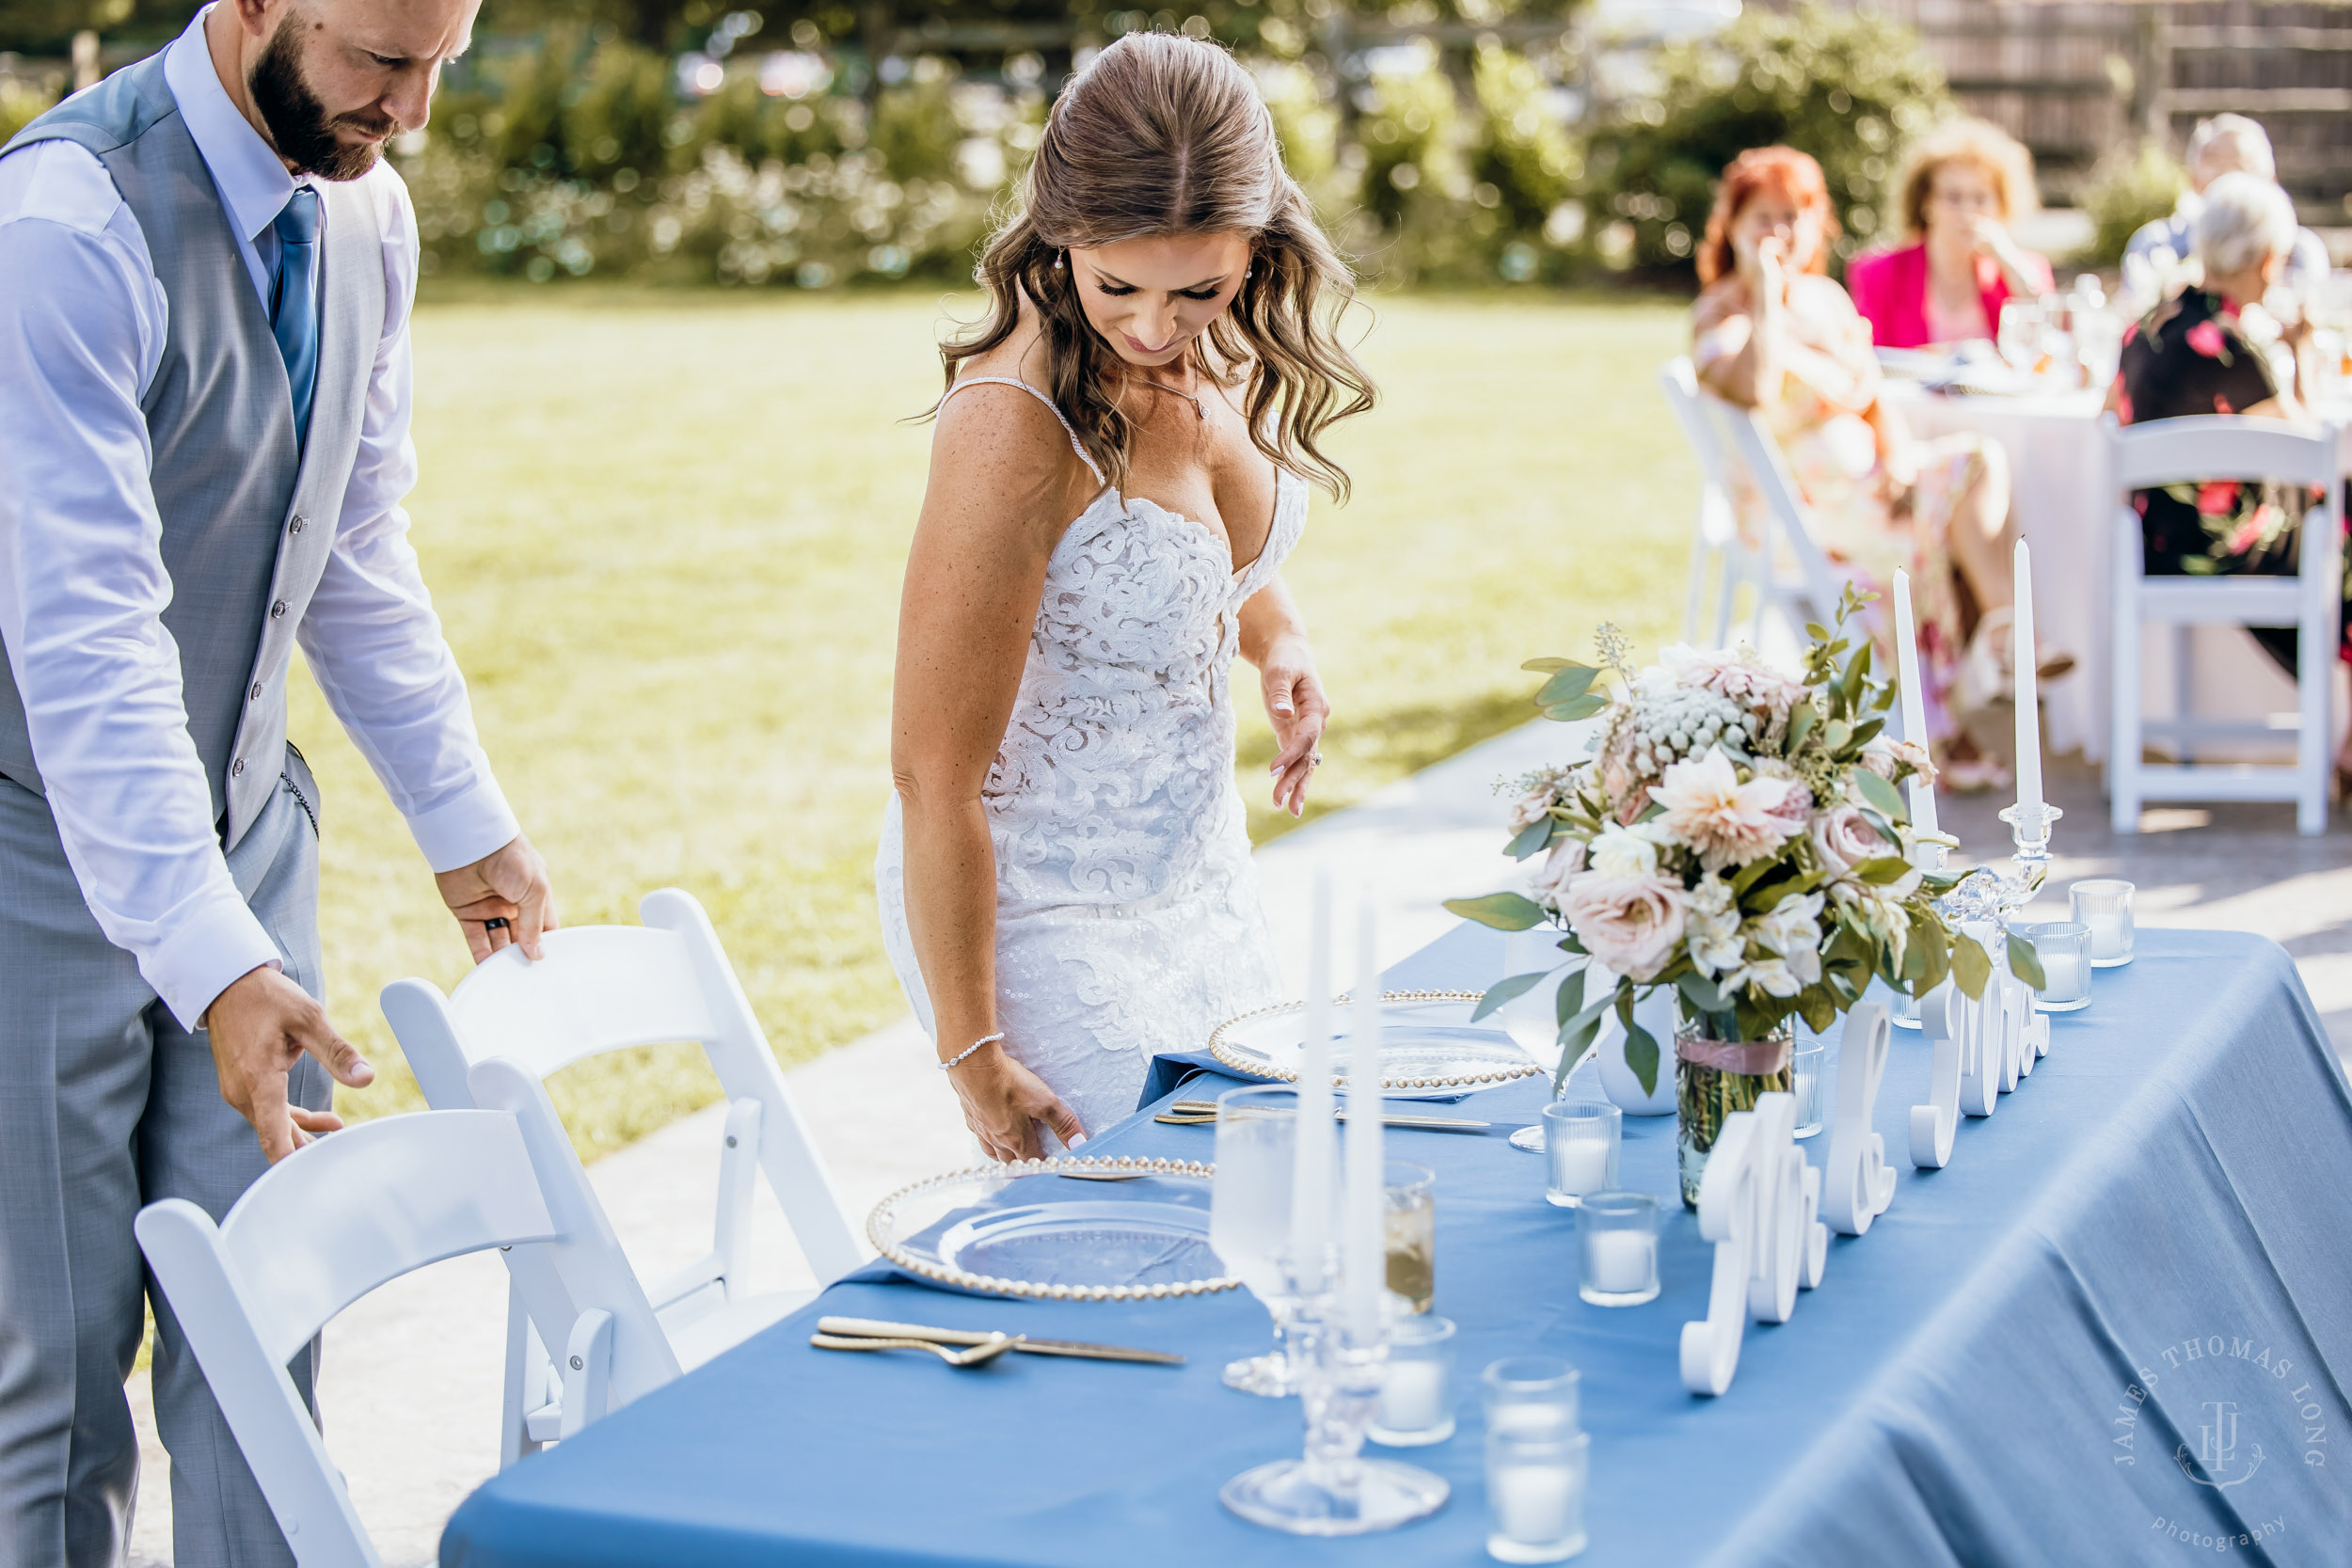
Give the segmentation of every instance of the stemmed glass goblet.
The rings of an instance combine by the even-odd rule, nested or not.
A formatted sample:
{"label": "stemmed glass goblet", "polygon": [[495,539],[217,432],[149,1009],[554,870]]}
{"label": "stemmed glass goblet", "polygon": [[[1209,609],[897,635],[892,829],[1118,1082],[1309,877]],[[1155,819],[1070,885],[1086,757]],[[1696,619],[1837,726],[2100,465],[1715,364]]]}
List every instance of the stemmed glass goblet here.
{"label": "stemmed glass goblet", "polygon": [[[1225,1386],[1264,1397],[1284,1397],[1298,1391],[1298,1370],[1292,1328],[1299,1307],[1294,1275],[1280,1264],[1290,1242],[1297,1121],[1296,1090],[1287,1086],[1233,1088],[1217,1097],[1210,1241],[1221,1262],[1268,1309],[1278,1345],[1271,1353],[1231,1362],[1222,1371]],[[1336,1171],[1326,1191],[1338,1192]]]}

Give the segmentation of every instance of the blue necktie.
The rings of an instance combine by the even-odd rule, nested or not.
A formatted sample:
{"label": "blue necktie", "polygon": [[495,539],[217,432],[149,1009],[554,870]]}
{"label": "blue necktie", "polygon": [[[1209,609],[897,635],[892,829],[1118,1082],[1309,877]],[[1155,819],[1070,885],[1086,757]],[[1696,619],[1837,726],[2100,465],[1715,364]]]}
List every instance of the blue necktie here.
{"label": "blue necktie", "polygon": [[298,443],[306,440],[320,356],[317,298],[319,203],[315,190],[297,186],[273,225],[280,245],[270,301],[271,325],[287,371]]}

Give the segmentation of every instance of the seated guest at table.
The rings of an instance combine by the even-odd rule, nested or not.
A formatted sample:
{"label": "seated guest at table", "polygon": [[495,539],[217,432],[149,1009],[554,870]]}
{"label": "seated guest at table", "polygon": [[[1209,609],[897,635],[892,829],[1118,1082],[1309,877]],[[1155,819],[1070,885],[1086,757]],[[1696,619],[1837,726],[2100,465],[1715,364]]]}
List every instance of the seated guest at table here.
{"label": "seated guest at table", "polygon": [[[2126,264],[2137,257],[2160,274],[2173,261],[2187,261],[2195,255],[2194,222],[2202,206],[2204,192],[2222,175],[2240,171],[2275,184],[2275,159],[2269,137],[2258,122],[2237,114],[2222,114],[2197,122],[2184,155],[2191,185],[2169,217],[2151,221],[2135,233],[2126,246]],[[2331,263],[2326,243],[2310,229],[2296,228],[2295,242],[2281,270],[2281,280],[2288,288],[2306,289],[2328,278]]]}
{"label": "seated guest at table", "polygon": [[1917,146],[1899,187],[1899,208],[1910,245],[1856,258],[1846,270],[1853,306],[1869,324],[1872,342],[1882,347],[1915,348],[1995,337],[2002,305],[2011,296],[2033,297],[2054,291],[2053,274],[2046,259],[2019,245],[2009,230],[2013,220],[2033,206],[2035,187],[2030,153],[1998,127],[1972,119],[1942,126]]}
{"label": "seated guest at table", "polygon": [[[1953,787],[1993,787],[2003,769],[1979,752],[1955,720],[1997,702],[2008,689],[2013,543],[2006,461],[1998,444],[1966,433],[1917,442],[1879,398],[1880,375],[1867,327],[1840,286],[1822,275],[1835,222],[1821,168],[1811,156],[1784,146],[1745,151],[1725,170],[1696,261],[1705,288],[1694,309],[1693,362],[1705,386],[1728,402],[1763,410],[1804,496],[1820,546],[1838,569],[1880,596],[1881,640],[1888,635],[1888,588],[1895,569],[1910,571],[1931,729]],[[1734,498],[1747,528],[1757,513],[1751,494]],[[2045,658],[2044,671],[2061,674],[2073,659]]]}
{"label": "seated guest at table", "polygon": [[[2314,367],[2310,326],[2302,323],[2285,334],[2294,360],[2293,383],[2281,386],[2277,370],[2241,325],[2240,309],[2276,283],[2296,241],[2293,203],[2277,184],[2256,174],[2225,173],[2209,183],[2195,223],[2193,244],[2206,281],[2183,289],[2128,332],[2106,406],[2125,424],[2222,413],[2309,423],[2307,405]],[[2152,576],[2294,575],[2298,569],[2300,523],[2312,496],[2296,486],[2218,482],[2140,491],[2134,501],[2142,520],[2145,572]],[[2298,666],[2296,633],[2293,627],[2249,628],[2266,652],[2292,675]],[[2352,774],[2352,734],[2335,761],[2340,781]],[[2339,656],[2352,660],[2352,650],[2339,641]]]}

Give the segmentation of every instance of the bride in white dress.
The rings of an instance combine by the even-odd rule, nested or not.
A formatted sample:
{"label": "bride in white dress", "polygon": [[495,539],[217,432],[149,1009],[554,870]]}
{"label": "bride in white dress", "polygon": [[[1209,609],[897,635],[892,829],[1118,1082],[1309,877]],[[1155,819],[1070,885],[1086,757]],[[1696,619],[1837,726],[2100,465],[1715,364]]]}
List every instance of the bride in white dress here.
{"label": "bride in white dress", "polygon": [[942,350],[948,376],[902,599],[893,714],[894,793],[876,865],[882,926],[892,961],[985,1150],[1008,1160],[1067,1145],[1133,1111],[1153,1053],[1200,1049],[1218,1021],[1281,999],[1235,784],[1232,666],[1236,654],[1256,667],[1279,749],[1270,770],[1276,806],[1301,810],[1328,710],[1301,619],[1279,573],[1303,530],[1310,479],[1343,495],[1346,479],[1317,445],[1330,422],[1371,406],[1371,383],[1333,333],[1353,282],[1280,161],[1271,119],[1248,75],[1221,47],[1178,36],[1133,34],[1105,48],[1057,99],[1015,210],[990,242],[979,272],[993,306],[982,326]]}

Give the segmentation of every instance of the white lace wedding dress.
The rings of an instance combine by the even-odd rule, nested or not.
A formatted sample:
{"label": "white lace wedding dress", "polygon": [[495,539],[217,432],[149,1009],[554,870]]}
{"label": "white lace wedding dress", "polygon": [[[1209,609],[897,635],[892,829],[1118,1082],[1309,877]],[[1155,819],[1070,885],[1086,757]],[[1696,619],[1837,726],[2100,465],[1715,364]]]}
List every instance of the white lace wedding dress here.
{"label": "white lace wedding dress", "polygon": [[[1152,1054],[1202,1049],[1218,1022],[1281,999],[1233,771],[1235,716],[1229,687],[1242,605],[1268,582],[1299,538],[1307,507],[1304,482],[1280,471],[1273,524],[1259,558],[1237,572],[1219,535],[1150,501],[1104,491],[1071,524],[1052,552],[1015,707],[983,790],[997,869],[997,1017],[1009,1049],[1074,1111],[1089,1134],[1134,1111]],[[875,870],[889,958],[926,1032],[936,1026],[906,923],[900,809],[895,796],[887,811]],[[990,381],[1019,387],[1054,406],[1041,391],[1010,378],[969,377],[953,389]]]}

